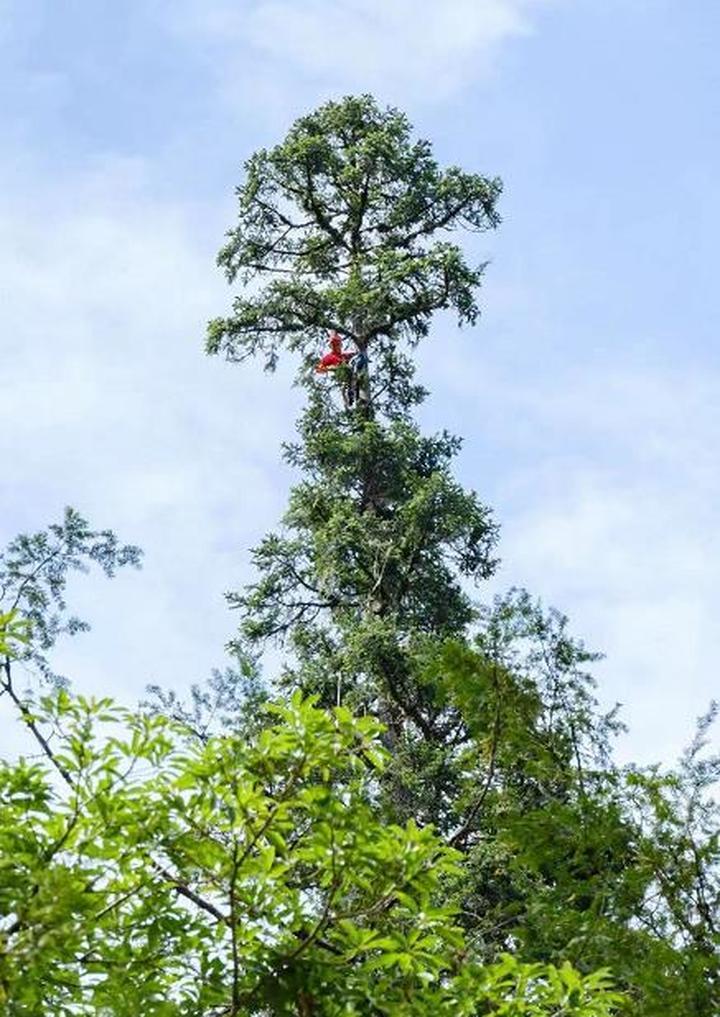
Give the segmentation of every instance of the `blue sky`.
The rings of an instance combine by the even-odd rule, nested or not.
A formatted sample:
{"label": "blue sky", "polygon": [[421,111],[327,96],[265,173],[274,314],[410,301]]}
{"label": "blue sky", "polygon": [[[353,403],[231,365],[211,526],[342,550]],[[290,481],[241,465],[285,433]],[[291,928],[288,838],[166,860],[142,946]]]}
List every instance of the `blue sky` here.
{"label": "blue sky", "polygon": [[289,390],[292,363],[269,379],[255,366],[234,367],[203,357],[204,322],[224,310],[230,297],[213,259],[233,215],[233,188],[249,152],[280,139],[293,118],[328,97],[364,90],[405,109],[442,160],[504,178],[503,226],[470,250],[490,259],[479,326],[460,332],[442,319],[421,353],[421,371],[433,394],[423,413],[427,427],[447,426],[466,437],[457,472],[492,505],[502,526],[502,570],[485,595],[517,582],[566,612],[589,645],[608,654],[597,670],[603,703],[622,702],[630,733],[618,747],[622,758],[670,760],[688,738],[695,717],[717,693],[720,485],[717,471],[720,289],[714,276],[720,209],[718,111],[720,7],[697,0],[448,0],[431,6],[408,0],[128,0],[124,3],[0,0],[0,314],[4,391],[0,406],[0,539],[53,521],[68,503],[146,549],[145,570],[107,583],[89,576],[73,584],[73,600],[93,623],[93,632],[59,648],[57,660],[80,688],[134,702],[152,680],[181,689],[223,662],[223,646],[235,626],[221,595],[249,578],[248,549],[281,513],[291,477],[278,462],[279,444],[290,433],[298,396]]}

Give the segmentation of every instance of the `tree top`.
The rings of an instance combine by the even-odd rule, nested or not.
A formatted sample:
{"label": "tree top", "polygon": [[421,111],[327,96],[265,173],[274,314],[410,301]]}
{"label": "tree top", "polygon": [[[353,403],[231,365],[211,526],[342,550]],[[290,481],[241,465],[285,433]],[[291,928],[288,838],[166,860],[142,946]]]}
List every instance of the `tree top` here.
{"label": "tree top", "polygon": [[372,96],[364,95],[330,102],[296,121],[280,145],[255,152],[246,163],[244,181],[238,188],[238,221],[217,258],[230,283],[241,282],[244,291],[234,298],[231,315],[209,323],[207,350],[237,361],[260,353],[267,368],[274,369],[281,348],[306,354],[317,349],[319,333],[330,328],[361,349],[385,354],[403,340],[413,344],[426,334],[434,311],[455,309],[460,323],[473,323],[478,315],[476,296],[484,265],[470,266],[451,234],[460,229],[478,232],[494,228],[500,220],[495,206],[501,190],[500,180],[437,165],[429,141],[414,139],[408,118],[394,107],[381,108]]}

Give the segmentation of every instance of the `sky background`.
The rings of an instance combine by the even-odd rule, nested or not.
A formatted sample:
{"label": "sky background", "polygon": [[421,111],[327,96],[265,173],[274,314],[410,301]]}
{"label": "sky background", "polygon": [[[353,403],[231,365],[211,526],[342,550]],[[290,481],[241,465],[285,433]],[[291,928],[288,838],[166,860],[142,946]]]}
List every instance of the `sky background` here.
{"label": "sky background", "polygon": [[[232,366],[202,354],[205,321],[226,311],[231,295],[213,261],[234,215],[233,189],[252,150],[280,140],[294,118],[328,98],[363,90],[404,109],[441,161],[503,178],[502,227],[469,250],[490,261],[478,327],[461,331],[442,318],[420,353],[422,378],[433,393],[422,413],[426,427],[446,427],[466,437],[457,474],[492,506],[502,527],[502,567],[483,597],[518,583],[570,616],[573,630],[608,657],[596,668],[602,704],[620,701],[630,730],[617,747],[620,759],[671,761],[692,733],[694,719],[717,694],[720,490],[716,453],[720,431],[720,301],[716,249],[720,226],[720,62],[720,5],[704,0],[450,0],[432,3],[382,0],[0,0],[0,463],[0,541],[57,520],[66,503],[145,550],[144,568],[111,581],[87,575],[71,583],[71,606],[93,624],[92,632],[59,646],[53,661],[82,690],[134,703],[151,681],[182,690],[225,662],[223,646],[236,627],[222,595],[251,578],[248,550],[281,515],[292,476],[278,460],[279,444],[291,435],[299,395],[291,390],[292,361],[268,378],[257,365]],[[7,711],[0,710],[6,745],[15,737]]]}

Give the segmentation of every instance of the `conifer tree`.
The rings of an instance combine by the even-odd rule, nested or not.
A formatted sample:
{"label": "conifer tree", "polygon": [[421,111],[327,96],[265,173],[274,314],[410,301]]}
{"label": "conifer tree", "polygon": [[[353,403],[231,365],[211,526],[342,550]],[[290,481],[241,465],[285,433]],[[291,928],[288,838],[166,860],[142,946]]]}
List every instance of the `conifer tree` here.
{"label": "conifer tree", "polygon": [[[413,792],[413,780],[431,761],[418,757],[453,738],[463,741],[456,712],[444,708],[431,684],[424,688],[418,679],[418,661],[434,641],[462,635],[475,614],[463,580],[488,577],[494,566],[495,527],[486,506],[456,483],[449,468],[460,442],[448,434],[423,437],[410,414],[426,393],[415,383],[411,349],[428,332],[433,311],[453,308],[461,322],[474,322],[479,314],[475,295],[484,266],[470,267],[451,234],[460,227],[487,231],[498,223],[499,181],[438,166],[427,142],[412,142],[408,120],[395,110],[381,110],[369,96],[332,103],[297,122],[282,145],[251,157],[239,196],[239,220],[219,258],[230,280],[261,285],[235,299],[231,316],[210,324],[208,348],[237,361],[260,352],[271,369],[283,349],[301,353],[300,381],[308,391],[308,406],[299,423],[299,439],[285,453],[304,478],[293,490],[283,532],[269,535],[255,552],[258,583],[230,600],[242,610],[242,640],[253,647],[273,638],[286,642],[294,653],[285,681],[321,695],[321,701],[373,712],[383,720],[395,759],[391,794],[396,813],[438,821],[455,795],[445,786],[451,775],[442,773]],[[312,367],[328,329],[336,331],[363,360],[357,403],[348,409],[340,394],[351,368],[340,370],[334,384],[316,378]]]}
{"label": "conifer tree", "polygon": [[[440,169],[427,142],[413,140],[407,118],[365,96],[330,103],[298,121],[280,146],[251,156],[239,194],[239,218],[218,258],[230,281],[244,284],[228,317],[210,322],[207,349],[235,361],[261,354],[271,370],[282,352],[300,353],[299,381],[309,395],[295,442],[286,447],[286,459],[301,472],[281,530],[266,537],[254,553],[258,581],[229,600],[241,613],[239,645],[257,648],[274,639],[289,648],[284,683],[319,695],[322,702],[374,713],[383,721],[394,762],[386,789],[392,814],[435,823],[458,842],[468,839],[478,814],[487,779],[498,767],[502,745],[512,742],[512,725],[534,726],[542,703],[540,684],[556,686],[553,724],[547,734],[554,752],[570,770],[582,766],[582,755],[604,749],[606,730],[594,722],[582,664],[593,657],[568,638],[563,618],[544,617],[525,597],[512,596],[482,617],[467,586],[492,575],[497,531],[488,507],[454,480],[451,467],[461,441],[446,433],[423,436],[411,413],[427,393],[415,382],[412,349],[428,333],[433,312],[454,309],[461,325],[478,318],[477,292],[485,266],[470,266],[455,238],[459,230],[487,231],[497,226],[500,181],[454,168]],[[340,395],[348,379],[341,369],[333,385],[313,371],[326,330],[334,330],[363,355],[363,397],[350,409]],[[517,640],[521,628],[525,642],[536,641],[527,662],[536,672],[534,682],[524,683],[509,669],[508,641]],[[466,749],[485,736],[491,741],[488,759]],[[471,628],[481,633],[482,645],[471,648],[467,641]]]}

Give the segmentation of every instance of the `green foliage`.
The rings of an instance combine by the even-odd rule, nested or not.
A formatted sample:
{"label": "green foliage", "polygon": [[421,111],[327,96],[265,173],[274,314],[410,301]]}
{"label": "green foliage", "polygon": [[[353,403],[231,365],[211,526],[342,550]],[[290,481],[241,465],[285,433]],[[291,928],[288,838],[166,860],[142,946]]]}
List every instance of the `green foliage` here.
{"label": "green foliage", "polygon": [[141,557],[140,549],[131,545],[121,545],[111,530],[94,531],[80,514],[72,508],[67,508],[61,523],[52,524],[43,531],[17,536],[0,555],[0,610],[10,613],[19,612],[33,631],[33,639],[24,652],[23,657],[47,678],[59,680],[51,671],[45,655],[61,634],[73,634],[88,629],[87,623],[67,613],[65,594],[68,579],[72,572],[85,572],[92,566],[97,566],[110,578],[118,568],[139,565]]}
{"label": "green foliage", "polygon": [[26,645],[29,641],[29,632],[30,626],[28,621],[19,617],[16,609],[6,612],[0,612],[0,655],[8,657],[14,656],[21,645]]}
{"label": "green foliage", "polygon": [[[239,360],[258,352],[272,368],[282,348],[300,354],[308,404],[285,458],[301,475],[282,525],[256,549],[257,582],[229,599],[241,614],[234,666],[191,689],[189,701],[155,688],[150,710],[128,711],[58,689],[36,703],[18,694],[13,681],[18,662],[52,675],[45,654],[59,635],[86,627],[67,613],[64,595],[69,573],[96,562],[108,575],[140,554],[69,510],[62,524],[14,541],[0,559],[2,684],[45,759],[0,764],[0,1010],[12,1017],[283,1017],[610,1017],[715,1017],[720,1009],[720,859],[718,799],[720,761],[704,752],[712,710],[676,771],[621,769],[611,761],[612,736],[621,728],[614,711],[600,714],[589,669],[598,657],[570,635],[567,619],[515,590],[484,607],[473,599],[472,584],[493,575],[497,532],[488,509],[451,475],[460,442],[448,433],[424,437],[410,415],[423,397],[408,350],[428,332],[433,311],[454,308],[461,322],[475,322],[482,267],[470,268],[449,235],[454,228],[484,230],[497,225],[498,181],[438,166],[426,141],[413,141],[406,117],[362,96],[331,103],[297,122],[281,145],[251,157],[239,196],[239,220],[219,258],[230,280],[254,286],[236,297],[231,316],[210,323],[208,348]],[[353,408],[306,369],[326,327],[334,327],[368,357]],[[269,699],[255,662],[269,639],[286,648],[278,702]]]}
{"label": "green foliage", "polygon": [[714,1014],[720,1005],[720,754],[707,755],[708,734],[719,710],[714,702],[706,715],[699,719],[696,735],[675,769],[663,773],[657,766],[646,771],[630,768],[627,774],[629,804],[638,816],[643,833],[639,848],[639,861],[648,887],[636,917],[644,932],[645,951],[656,958],[662,975],[649,985],[656,1013],[662,1013],[670,992],[678,1014]]}
{"label": "green foliage", "polygon": [[291,493],[285,533],[267,537],[253,555],[263,579],[245,595],[231,597],[231,603],[243,609],[245,635],[253,642],[299,632],[305,640],[309,627],[331,614],[348,634],[369,617],[385,620],[407,632],[430,627],[447,635],[461,631],[475,614],[460,577],[479,579],[489,575],[495,565],[491,554],[497,532],[487,511],[473,494],[465,493],[451,476],[449,466],[459,444],[447,434],[425,440],[411,423],[396,421],[386,428],[370,421],[355,427],[352,422],[327,418],[319,405],[302,425],[304,444],[287,450],[292,463],[303,466],[306,478]]}
{"label": "green foliage", "polygon": [[428,828],[384,823],[372,805],[372,783],[386,761],[373,718],[354,718],[345,707],[326,712],[296,693],[286,705],[269,707],[276,721],[249,740],[238,735],[186,742],[183,729],[162,717],[120,710],[108,700],[88,700],[60,691],[24,708],[38,731],[55,731],[51,759],[64,780],[60,787],[44,767],[26,762],[0,765],[0,1003],[8,1017],[145,1014],[150,1015],[379,1015],[490,1014],[593,1017],[611,1014],[616,998],[603,975],[583,978],[571,969],[521,965],[509,956],[490,968],[474,962],[450,910],[440,903],[442,881],[455,873],[458,856]]}
{"label": "green foliage", "polygon": [[255,153],[247,163],[245,183],[238,189],[238,223],[218,258],[230,281],[260,282],[257,293],[236,297],[231,317],[211,322],[207,348],[236,360],[262,352],[269,367],[276,365],[278,342],[303,352],[316,348],[318,331],[333,327],[363,348],[372,343],[389,371],[394,363],[393,344],[400,337],[413,341],[426,334],[433,311],[454,307],[461,321],[474,322],[478,311],[474,295],[483,267],[469,268],[457,244],[434,238],[458,227],[482,231],[497,225],[496,203],[501,183],[454,168],[440,170],[427,141],[412,141],[408,119],[395,109],[381,110],[370,95],[329,103],[297,121],[280,146]]}

